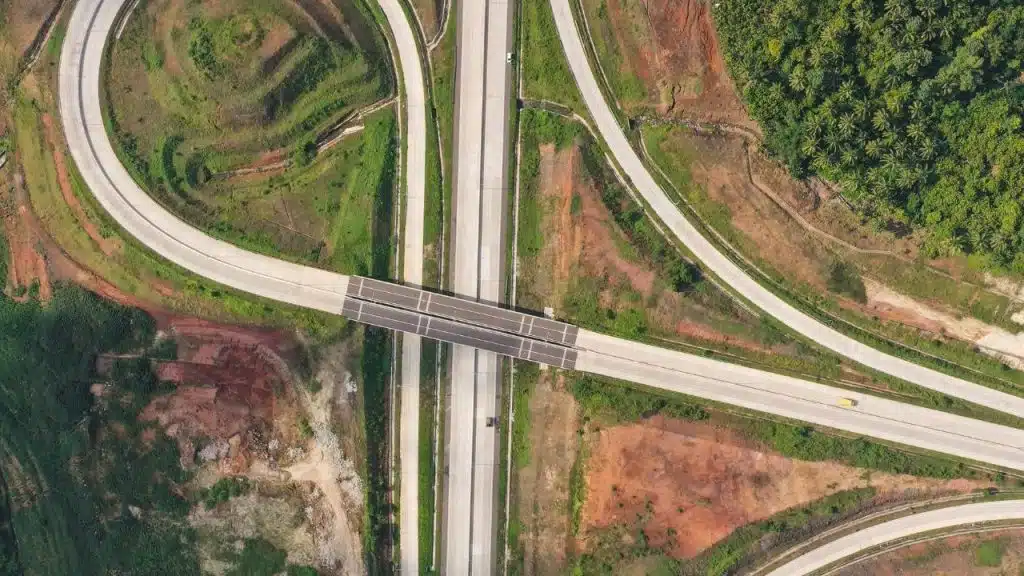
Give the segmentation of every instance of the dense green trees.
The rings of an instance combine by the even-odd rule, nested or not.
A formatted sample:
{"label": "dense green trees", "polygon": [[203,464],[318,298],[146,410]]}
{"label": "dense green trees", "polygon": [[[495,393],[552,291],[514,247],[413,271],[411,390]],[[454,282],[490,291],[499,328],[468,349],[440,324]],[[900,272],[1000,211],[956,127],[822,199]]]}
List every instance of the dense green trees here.
{"label": "dense green trees", "polygon": [[185,479],[175,443],[160,433],[148,446],[138,440],[144,429],[137,419],[138,409],[160,388],[146,360],[119,362],[109,377],[112,385],[104,396],[108,408],[100,409],[89,388],[97,379],[94,363],[99,352],[145,351],[155,336],[152,319],[141,310],[119,307],[74,287],[58,287],[51,302],[45,307],[36,302],[18,303],[0,296],[0,497],[0,574],[154,574],[183,575],[199,573],[194,534],[185,519],[190,506],[177,488]]}
{"label": "dense green trees", "polygon": [[767,147],[800,176],[814,173],[839,184],[844,195],[885,226],[925,225],[930,232],[925,247],[930,256],[972,252],[985,255],[991,264],[1024,273],[1024,215],[1020,206],[1024,189],[1024,89],[1021,85],[1024,53],[1024,5],[1015,0],[721,0],[715,13],[727,60],[751,112],[764,128]]}

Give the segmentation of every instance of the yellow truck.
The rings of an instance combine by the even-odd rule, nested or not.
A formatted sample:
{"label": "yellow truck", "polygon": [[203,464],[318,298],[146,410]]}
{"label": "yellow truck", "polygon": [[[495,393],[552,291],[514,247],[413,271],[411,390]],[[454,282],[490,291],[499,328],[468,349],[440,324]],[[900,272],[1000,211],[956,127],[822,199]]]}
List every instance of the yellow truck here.
{"label": "yellow truck", "polygon": [[858,402],[854,399],[846,397],[841,397],[838,402],[839,406],[849,408],[857,406]]}

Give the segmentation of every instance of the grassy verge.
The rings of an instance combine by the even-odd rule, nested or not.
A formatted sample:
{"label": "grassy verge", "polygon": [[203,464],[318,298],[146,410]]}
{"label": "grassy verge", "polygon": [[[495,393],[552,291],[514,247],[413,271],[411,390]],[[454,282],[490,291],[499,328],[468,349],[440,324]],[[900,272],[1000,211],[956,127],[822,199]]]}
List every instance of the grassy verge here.
{"label": "grassy verge", "polygon": [[[580,0],[577,14],[585,16],[590,29],[583,31],[592,40],[597,62],[611,86],[610,90],[619,102],[632,111],[632,107],[646,100],[647,90],[640,79],[630,67],[618,42],[613,23],[610,18],[607,0]],[[620,9],[626,12],[640,11],[630,2],[624,2]],[[626,14],[629,21],[644,17],[637,14]],[[649,31],[637,31],[649,35]]]}
{"label": "grassy verge", "polygon": [[507,542],[510,556],[506,576],[516,576],[523,573],[524,548],[519,539],[525,528],[523,521],[519,516],[517,473],[530,463],[531,447],[529,443],[530,415],[529,405],[532,392],[536,385],[540,375],[540,371],[537,365],[516,360],[514,364],[515,374],[515,395],[505,400],[513,404],[513,420],[511,424],[511,452],[507,454],[506,443],[502,447],[502,463],[507,457],[511,460],[513,477],[505,479],[505,483],[502,487],[510,492],[510,507],[506,512],[508,519],[508,530],[504,539],[499,538],[498,542]]}
{"label": "grassy verge", "polygon": [[381,574],[390,572],[391,560],[390,543],[395,539],[394,528],[390,522],[390,505],[388,501],[389,484],[388,479],[388,431],[389,389],[393,336],[389,330],[366,326],[363,330],[362,365],[363,413],[366,447],[365,472],[366,508],[363,532],[363,547],[368,574]]}
{"label": "grassy verge", "polygon": [[448,16],[453,19],[448,25],[444,35],[432,51],[431,101],[433,105],[432,126],[436,130],[437,140],[433,140],[434,132],[427,131],[432,140],[428,145],[428,154],[432,149],[435,160],[428,158],[428,177],[436,176],[437,185],[428,187],[426,203],[425,244],[426,251],[424,279],[428,286],[439,288],[443,286],[447,271],[442,268],[442,263],[447,263],[447,240],[443,232],[445,228],[452,200],[452,186],[454,122],[455,45],[456,33],[456,9]]}
{"label": "grassy verge", "polygon": [[435,574],[431,569],[433,556],[435,519],[436,519],[436,497],[434,485],[437,474],[435,455],[437,451],[434,440],[435,416],[438,399],[436,395],[437,375],[437,354],[440,343],[433,340],[424,340],[421,352],[420,403],[419,428],[419,477],[418,481],[419,501],[418,517],[419,531],[419,543],[420,573],[425,576]]}
{"label": "grassy verge", "polygon": [[578,113],[585,113],[586,109],[565,58],[548,0],[524,0],[520,9],[520,26],[522,30],[520,49],[521,54],[522,98],[551,101],[567,106]]}

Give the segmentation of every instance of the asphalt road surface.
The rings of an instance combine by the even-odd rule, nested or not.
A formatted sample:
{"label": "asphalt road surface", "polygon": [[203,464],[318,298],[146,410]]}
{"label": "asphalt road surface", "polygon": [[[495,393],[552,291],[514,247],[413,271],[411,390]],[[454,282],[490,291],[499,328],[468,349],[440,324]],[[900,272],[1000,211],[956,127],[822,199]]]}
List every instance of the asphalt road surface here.
{"label": "asphalt road surface", "polygon": [[744,297],[791,328],[823,346],[874,369],[936,391],[1024,418],[1024,399],[938,372],[884,353],[844,335],[791,306],[750,277],[697,231],[654,180],[629,142],[600,89],[585,52],[568,0],[550,0],[559,36],[573,74],[598,131],[609,147],[616,160],[639,193],[671,232],[714,274]]}
{"label": "asphalt road surface", "polygon": [[771,572],[768,576],[804,576],[864,550],[903,538],[932,531],[974,524],[1024,518],[1024,502],[1010,500],[969,504],[922,512],[869,527],[838,539],[808,552]]}

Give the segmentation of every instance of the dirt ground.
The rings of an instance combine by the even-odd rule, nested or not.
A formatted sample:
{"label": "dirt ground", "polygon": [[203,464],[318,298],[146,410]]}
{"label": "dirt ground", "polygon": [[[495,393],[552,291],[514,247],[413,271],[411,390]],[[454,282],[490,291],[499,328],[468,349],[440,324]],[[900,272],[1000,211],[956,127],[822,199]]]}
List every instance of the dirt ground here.
{"label": "dirt ground", "polygon": [[[623,73],[636,75],[647,92],[646,101],[623,103],[637,112],[650,107],[658,113],[698,120],[730,123],[752,130],[758,130],[756,123],[749,119],[726,70],[715,32],[708,2],[701,0],[604,0],[608,21],[612,23]],[[593,30],[599,2],[588,1],[588,15]]]}
{"label": "dirt ground", "polygon": [[529,414],[531,426],[529,434],[530,460],[528,465],[519,470],[517,483],[518,517],[525,527],[520,536],[520,543],[524,546],[523,572],[525,576],[542,576],[563,574],[566,570],[568,547],[570,542],[569,495],[570,472],[577,455],[577,436],[578,418],[576,400],[564,387],[564,377],[554,377],[550,371],[542,374],[530,397]]}
{"label": "dirt ground", "polygon": [[987,484],[963,480],[943,481],[871,472],[831,462],[803,462],[757,448],[730,430],[703,423],[680,422],[658,417],[641,423],[604,429],[588,439],[590,454],[586,464],[587,495],[583,511],[582,532],[622,524],[632,525],[637,518],[650,514],[644,531],[652,548],[675,542],[666,548],[675,556],[690,559],[739,527],[842,490],[872,486],[882,494],[911,489],[933,491],[967,491]]}
{"label": "dirt ground", "polygon": [[413,0],[411,3],[421,26],[426,41],[429,42],[438,34],[441,21],[444,0]]}
{"label": "dirt ground", "polygon": [[[836,574],[845,576],[1016,576],[1024,565],[1024,529],[1009,529],[997,531],[951,537],[905,547],[841,570]],[[1003,549],[1002,560],[1000,566],[980,566],[977,557],[977,548],[985,541],[1000,540]]]}
{"label": "dirt ground", "polygon": [[[543,262],[552,264],[550,283],[542,293],[551,294],[551,303],[562,303],[565,291],[575,269],[581,266],[589,276],[614,278],[616,282],[627,282],[633,289],[649,296],[654,286],[655,273],[645,267],[622,257],[615,242],[612,219],[593,184],[581,177],[581,155],[578,146],[571,146],[557,152],[553,145],[547,144],[540,148],[540,188],[544,205],[548,206],[543,229],[551,232],[541,257]],[[574,215],[572,207],[574,197],[578,197],[579,209]]]}
{"label": "dirt ground", "polygon": [[627,253],[631,243],[616,226],[612,215],[602,201],[599,187],[582,173],[580,148],[574,145],[558,151],[551,144],[540,146],[539,187],[542,210],[542,229],[546,239],[535,264],[529,267],[531,293],[541,295],[543,305],[552,307],[558,313],[574,280],[580,277],[600,279],[606,287],[601,297],[604,305],[621,309],[636,306],[635,302],[619,298],[623,288],[641,295],[651,319],[664,334],[682,336],[709,342],[722,342],[754,350],[764,350],[757,343],[733,334],[725,334],[716,325],[716,314],[682,295],[667,289],[650,266],[639,260],[637,255]]}
{"label": "dirt ground", "polygon": [[[356,468],[332,427],[333,410],[344,390],[333,380],[326,380],[316,394],[307,391],[291,369],[302,353],[299,343],[288,333],[272,330],[242,328],[195,319],[161,315],[157,324],[164,336],[176,339],[177,360],[157,362],[156,370],[160,380],[178,385],[172,393],[157,397],[143,411],[139,419],[157,424],[178,443],[182,465],[197,472],[198,486],[208,486],[225,476],[246,476],[256,482],[261,492],[301,494],[288,513],[280,498],[272,497],[265,502],[235,503],[221,511],[195,510],[192,520],[199,529],[222,524],[227,516],[239,525],[225,535],[213,530],[200,531],[218,542],[200,542],[206,568],[214,569],[219,561],[205,551],[233,538],[253,537],[254,524],[262,526],[258,534],[279,536],[273,543],[319,567],[325,574],[353,575],[363,573],[359,528],[362,516],[362,486]],[[98,358],[99,373],[107,371],[114,358]],[[266,507],[275,507],[278,524],[268,520]]]}
{"label": "dirt ground", "polygon": [[60,0],[6,0],[0,2],[0,17],[3,21],[2,35],[4,43],[9,45],[16,53],[19,58],[25,56],[27,51],[39,34],[44,23],[47,18],[58,4]]}

